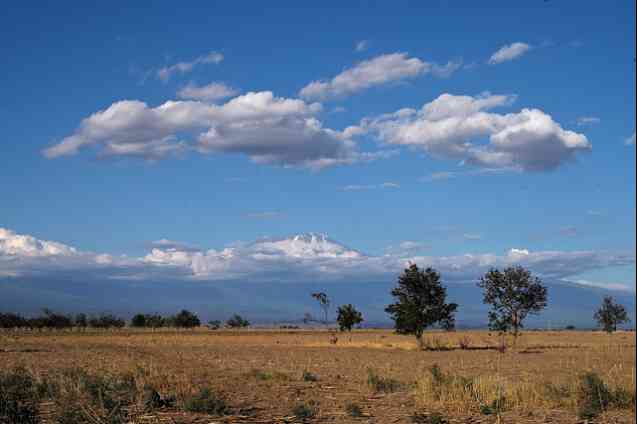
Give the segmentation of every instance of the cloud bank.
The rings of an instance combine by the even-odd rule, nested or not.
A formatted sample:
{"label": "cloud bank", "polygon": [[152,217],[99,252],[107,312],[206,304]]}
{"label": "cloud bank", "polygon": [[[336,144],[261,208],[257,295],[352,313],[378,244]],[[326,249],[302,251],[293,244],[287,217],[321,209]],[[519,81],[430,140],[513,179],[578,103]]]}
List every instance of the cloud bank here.
{"label": "cloud bank", "polygon": [[300,282],[315,281],[383,281],[396,276],[410,261],[424,267],[432,266],[442,273],[446,280],[453,282],[471,282],[492,267],[502,267],[520,264],[545,278],[564,279],[588,271],[613,266],[631,265],[635,263],[635,252],[618,254],[589,251],[533,251],[513,248],[502,254],[466,254],[451,256],[430,256],[414,255],[414,250],[427,245],[421,241],[402,242],[399,249],[390,249],[388,254],[377,256],[369,255],[343,245],[322,234],[311,233],[276,239],[263,239],[247,244],[238,244],[231,247],[204,250],[182,243],[163,239],[153,242],[150,252],[142,257],[117,256],[87,252],[56,242],[40,240],[28,235],[21,235],[7,229],[0,228],[0,276],[23,276],[38,275],[57,276],[77,273],[88,278],[101,278],[161,281],[249,281],[253,282],[266,281]]}

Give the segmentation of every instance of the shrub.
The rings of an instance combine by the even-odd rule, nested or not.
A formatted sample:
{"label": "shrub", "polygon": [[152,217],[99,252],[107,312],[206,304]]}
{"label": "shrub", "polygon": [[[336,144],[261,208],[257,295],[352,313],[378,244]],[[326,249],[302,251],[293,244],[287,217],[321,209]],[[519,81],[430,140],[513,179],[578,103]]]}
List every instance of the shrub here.
{"label": "shrub", "polygon": [[35,424],[39,422],[38,415],[38,403],[36,383],[31,375],[24,368],[17,368],[11,371],[0,373],[0,423],[23,424]]}
{"label": "shrub", "polygon": [[618,388],[612,391],[600,376],[593,372],[589,372],[582,376],[581,383],[578,394],[578,412],[580,417],[584,419],[590,419],[594,418],[603,412],[611,408],[626,409],[635,407],[635,393],[630,394],[626,389]]}
{"label": "shrub", "polygon": [[462,336],[458,342],[459,344],[460,349],[465,350],[469,349],[470,347],[471,340],[470,339],[468,336]]}
{"label": "shrub", "polygon": [[363,412],[359,405],[355,403],[349,402],[345,405],[345,409],[348,415],[355,418],[359,418],[363,416]]}
{"label": "shrub", "polygon": [[275,380],[286,381],[290,379],[288,375],[284,373],[276,371],[265,371],[257,369],[254,369],[249,372],[249,375],[254,376],[257,380],[264,381]]}
{"label": "shrub", "polygon": [[386,377],[379,376],[374,370],[368,368],[368,384],[373,390],[377,392],[381,392],[390,393],[398,390],[403,386],[400,382],[394,379]]}
{"label": "shrub", "polygon": [[304,373],[303,374],[302,377],[303,381],[310,382],[314,382],[318,381],[318,377],[314,374],[306,370],[302,372]]}
{"label": "shrub", "polygon": [[412,422],[416,424],[445,424],[449,422],[439,413],[434,413],[429,415],[421,414],[414,414],[411,418]]}
{"label": "shrub", "polygon": [[228,413],[228,408],[224,400],[218,396],[209,388],[206,387],[201,389],[198,393],[184,400],[184,410],[188,412],[195,412],[206,413],[219,416]]}
{"label": "shrub", "polygon": [[312,401],[300,403],[295,406],[292,411],[293,415],[294,415],[298,418],[303,419],[307,419],[315,417],[318,413],[319,406],[318,403],[312,400]]}

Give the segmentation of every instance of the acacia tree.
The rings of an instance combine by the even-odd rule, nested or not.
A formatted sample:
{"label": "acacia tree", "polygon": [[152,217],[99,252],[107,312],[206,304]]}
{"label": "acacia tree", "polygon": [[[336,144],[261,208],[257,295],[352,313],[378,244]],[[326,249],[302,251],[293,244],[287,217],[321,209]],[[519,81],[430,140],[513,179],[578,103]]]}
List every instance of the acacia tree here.
{"label": "acacia tree", "polygon": [[342,332],[346,331],[351,332],[353,326],[359,324],[363,321],[362,313],[356,310],[352,304],[347,304],[339,307],[337,311],[338,314],[337,319],[339,326],[340,331]]}
{"label": "acacia tree", "polygon": [[323,312],[324,318],[323,322],[327,327],[328,323],[328,316],[330,304],[331,303],[326,293],[322,292],[316,292],[311,294],[312,298],[316,299],[319,305]]}
{"label": "acacia tree", "polygon": [[520,266],[506,268],[503,273],[496,269],[492,269],[484,275],[478,283],[478,287],[484,290],[483,302],[492,306],[489,315],[489,329],[503,333],[512,329],[516,341],[524,320],[528,314],[537,314],[547,306],[547,289],[539,278],[533,276],[531,272]]}
{"label": "acacia tree", "polygon": [[598,311],[595,311],[594,318],[603,329],[605,332],[611,333],[617,330],[617,326],[623,323],[631,322],[625,309],[622,305],[615,303],[611,296],[605,296]]}
{"label": "acacia tree", "polygon": [[412,334],[416,336],[419,346],[422,346],[422,336],[425,329],[439,323],[444,329],[450,329],[454,327],[455,315],[458,305],[454,303],[446,303],[446,288],[441,284],[440,274],[430,267],[424,270],[419,269],[416,264],[412,264],[398,277],[398,286],[391,291],[392,296],[396,299],[396,303],[386,306],[385,311],[391,315],[395,323],[396,332],[400,334]]}

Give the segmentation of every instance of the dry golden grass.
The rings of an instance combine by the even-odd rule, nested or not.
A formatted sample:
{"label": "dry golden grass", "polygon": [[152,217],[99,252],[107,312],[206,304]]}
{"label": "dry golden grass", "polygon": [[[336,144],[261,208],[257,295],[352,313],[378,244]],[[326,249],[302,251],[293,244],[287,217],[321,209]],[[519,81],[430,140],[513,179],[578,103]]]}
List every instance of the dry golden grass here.
{"label": "dry golden grass", "polygon": [[[210,331],[201,329],[193,331],[145,331],[26,333],[5,335],[0,338],[0,370],[7,371],[20,364],[38,376],[52,375],[55,371],[74,367],[106,375],[133,374],[140,394],[145,385],[151,385],[164,395],[174,395],[178,400],[176,406],[142,422],[184,422],[213,422],[208,418],[182,412],[180,401],[207,386],[224,397],[233,411],[253,416],[242,422],[282,422],[300,402],[318,402],[317,414],[311,422],[363,422],[386,423],[411,422],[413,413],[441,412],[453,422],[490,422],[496,418],[481,414],[480,405],[491,403],[503,393],[506,400],[506,410],[501,418],[502,422],[577,422],[577,387],[584,372],[593,371],[600,375],[612,389],[621,388],[635,395],[635,333],[620,332],[610,336],[596,332],[524,332],[514,349],[498,353],[499,338],[484,331],[471,331],[452,333],[427,333],[427,344],[441,350],[419,352],[414,338],[382,330],[355,331],[350,338],[341,334],[336,345],[331,344],[326,330],[226,330]],[[432,384],[430,368],[435,364],[446,374],[474,379],[469,390],[460,385],[437,388]],[[395,391],[377,392],[368,382],[369,370],[378,376],[401,383]],[[634,422],[634,407],[604,413],[599,422]],[[359,406],[363,414],[362,418],[351,417],[346,410],[353,404]],[[303,372],[314,374],[318,381],[304,381]],[[566,395],[556,397],[549,386]]]}

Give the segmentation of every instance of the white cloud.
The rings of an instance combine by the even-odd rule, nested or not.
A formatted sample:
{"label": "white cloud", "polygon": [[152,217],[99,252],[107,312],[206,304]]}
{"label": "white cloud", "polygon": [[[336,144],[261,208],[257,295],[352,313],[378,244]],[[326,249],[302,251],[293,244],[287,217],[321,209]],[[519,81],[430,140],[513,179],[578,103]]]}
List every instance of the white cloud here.
{"label": "white cloud", "polygon": [[500,114],[489,111],[495,107],[511,106],[516,96],[494,95],[486,93],[476,97],[451,95],[446,93],[419,109],[402,109],[396,112],[362,120],[356,132],[371,132],[381,141],[387,144],[409,146],[422,149],[433,157],[462,161],[464,163],[492,170],[505,169],[524,171],[543,171],[553,169],[574,158],[576,153],[590,151],[591,145],[585,135],[564,129],[547,114],[540,110],[525,108],[516,113]]}
{"label": "white cloud", "polygon": [[527,249],[511,249],[502,255],[489,253],[446,256],[430,256],[414,255],[413,251],[426,247],[422,242],[405,241],[395,253],[378,256],[368,255],[347,247],[322,234],[304,234],[278,239],[264,239],[248,244],[240,244],[219,249],[200,250],[180,247],[184,244],[159,239],[156,246],[144,257],[133,258],[86,252],[59,243],[40,240],[28,235],[20,235],[5,229],[0,229],[0,275],[23,276],[42,274],[51,277],[76,274],[88,278],[146,279],[153,280],[172,279],[218,281],[242,279],[253,281],[350,281],[380,281],[395,277],[410,261],[422,266],[432,266],[442,273],[446,281],[474,281],[491,267],[522,265],[545,278],[563,279],[588,271],[613,266],[634,265],[635,254],[609,254],[591,251],[544,251],[534,252]]}
{"label": "white cloud", "polygon": [[385,152],[358,152],[356,143],[345,133],[323,127],[314,115],[321,111],[321,105],[317,103],[307,103],[301,100],[275,97],[271,92],[252,92],[236,97],[221,105],[212,104],[198,101],[170,101],[153,108],[140,101],[126,100],[114,103],[106,109],[95,113],[82,121],[75,133],[43,151],[44,155],[49,158],[72,155],[87,147],[97,148],[99,156],[135,156],[150,159],[159,159],[182,152],[195,151],[203,154],[222,153],[238,153],[248,155],[254,162],[319,169],[328,166],[374,160],[391,153]]}
{"label": "white cloud", "polygon": [[460,59],[456,60],[447,62],[447,64],[443,65],[436,64],[432,64],[431,73],[435,76],[439,78],[447,78],[449,77],[458,70],[462,68],[464,62]]}
{"label": "white cloud", "polygon": [[355,45],[355,50],[358,52],[362,52],[368,49],[369,47],[369,41],[367,40],[360,40],[362,41],[358,41]]}
{"label": "white cloud", "polygon": [[217,64],[223,61],[224,57],[220,52],[213,51],[205,55],[200,56],[190,61],[179,62],[173,65],[163,67],[157,71],[157,76],[160,80],[165,81],[169,80],[174,75],[178,73],[182,74],[190,72],[194,69],[195,66],[202,64]]}
{"label": "white cloud", "polygon": [[489,64],[494,65],[513,60],[521,56],[527,52],[531,49],[531,45],[521,42],[516,42],[511,44],[503,46],[491,56],[488,62]]}
{"label": "white cloud", "polygon": [[363,185],[353,184],[344,186],[339,189],[345,191],[361,191],[365,190],[386,189],[395,189],[400,188],[400,184],[393,182],[384,182],[380,184],[373,184]]}
{"label": "white cloud", "polygon": [[577,125],[580,126],[592,126],[600,123],[601,119],[597,117],[593,116],[583,116],[577,118]]}
{"label": "white cloud", "polygon": [[286,216],[283,212],[275,211],[265,211],[261,212],[253,212],[245,214],[244,217],[250,219],[273,219],[282,218]]}
{"label": "white cloud", "polygon": [[407,53],[392,53],[378,56],[369,60],[363,61],[355,66],[344,71],[328,81],[313,81],[304,87],[300,92],[300,96],[307,99],[325,99],[349,95],[371,87],[418,76],[430,71],[432,65],[417,58],[409,58]]}
{"label": "white cloud", "polygon": [[635,145],[636,140],[636,136],[634,131],[633,134],[629,137],[625,139],[625,145],[627,146],[631,146]]}
{"label": "white cloud", "polygon": [[212,101],[216,101],[225,98],[235,96],[239,91],[222,83],[214,82],[203,86],[198,86],[191,83],[185,86],[178,91],[177,96],[182,99],[190,99]]}

